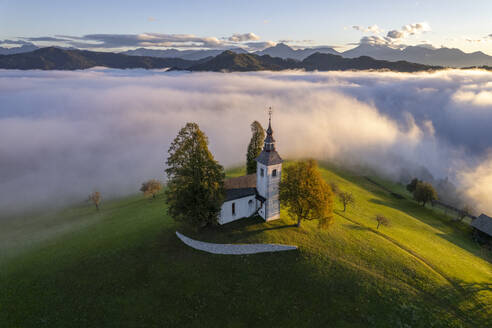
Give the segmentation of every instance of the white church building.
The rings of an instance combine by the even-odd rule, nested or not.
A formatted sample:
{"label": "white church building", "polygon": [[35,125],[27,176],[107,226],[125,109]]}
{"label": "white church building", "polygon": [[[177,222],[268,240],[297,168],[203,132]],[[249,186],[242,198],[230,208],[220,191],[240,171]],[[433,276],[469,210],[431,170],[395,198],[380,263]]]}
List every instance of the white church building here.
{"label": "white church building", "polygon": [[270,117],[267,131],[267,135],[264,141],[264,146],[262,151],[256,159],[257,163],[257,170],[256,174],[251,174],[234,178],[226,179],[224,184],[226,192],[225,200],[222,206],[219,218],[219,224],[223,224],[247,217],[257,214],[267,221],[278,219],[280,215],[279,186],[283,161],[275,149],[275,141],[273,137],[273,131],[271,127],[271,117]]}

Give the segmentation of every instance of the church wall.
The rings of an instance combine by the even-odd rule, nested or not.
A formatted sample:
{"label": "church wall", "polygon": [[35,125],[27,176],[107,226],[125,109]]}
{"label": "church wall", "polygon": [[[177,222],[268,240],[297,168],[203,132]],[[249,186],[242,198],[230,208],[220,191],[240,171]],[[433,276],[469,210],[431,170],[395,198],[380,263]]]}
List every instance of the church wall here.
{"label": "church wall", "polygon": [[[223,224],[227,223],[243,218],[251,216],[256,211],[257,207],[257,201],[254,195],[249,196],[229,201],[223,203],[219,219],[219,224]],[[232,214],[232,206],[233,202],[235,205],[235,215]]]}
{"label": "church wall", "polygon": [[[279,186],[281,178],[281,170],[282,164],[278,164],[276,165],[272,165],[268,167],[268,175],[269,179],[268,190],[268,195],[266,203],[266,221],[278,219],[280,216]],[[274,177],[272,174],[274,169],[277,171],[277,175]]]}
{"label": "church wall", "polygon": [[[278,219],[280,211],[279,190],[279,186],[281,175],[282,164],[278,164],[274,165],[266,166],[258,162],[257,171],[257,189],[259,194],[267,199],[267,200],[259,214],[266,220],[271,220]],[[273,173],[274,169],[277,171],[277,175],[274,178]],[[264,171],[264,177],[261,176],[261,169],[265,170]]]}

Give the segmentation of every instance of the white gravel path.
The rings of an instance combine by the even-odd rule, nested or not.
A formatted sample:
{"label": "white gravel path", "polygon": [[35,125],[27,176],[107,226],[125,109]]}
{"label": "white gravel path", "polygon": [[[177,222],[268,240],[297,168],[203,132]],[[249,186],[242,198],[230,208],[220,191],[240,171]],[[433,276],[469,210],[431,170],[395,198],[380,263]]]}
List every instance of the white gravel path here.
{"label": "white gravel path", "polygon": [[276,252],[293,250],[297,250],[299,247],[291,245],[269,244],[221,244],[211,243],[194,240],[185,236],[180,233],[176,231],[176,234],[180,240],[187,245],[195,249],[204,251],[210,253],[216,254],[237,255],[252,254],[268,252]]}

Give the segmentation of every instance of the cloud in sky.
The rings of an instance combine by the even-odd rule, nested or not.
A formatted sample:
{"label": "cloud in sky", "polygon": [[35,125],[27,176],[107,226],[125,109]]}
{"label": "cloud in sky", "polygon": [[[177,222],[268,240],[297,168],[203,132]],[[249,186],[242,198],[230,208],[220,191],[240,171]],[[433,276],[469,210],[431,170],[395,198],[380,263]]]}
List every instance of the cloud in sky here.
{"label": "cloud in sky", "polygon": [[265,45],[273,44],[271,41],[257,42],[261,38],[253,32],[241,34],[234,34],[228,37],[221,38],[213,37],[203,37],[190,34],[173,34],[153,33],[131,34],[91,34],[80,36],[61,35],[51,36],[29,37],[20,37],[19,40],[5,40],[7,41],[18,42],[15,44],[23,44],[29,42],[54,42],[82,49],[106,49],[110,50],[114,49],[129,48],[146,47],[150,48],[154,47],[163,48],[202,48],[225,49],[238,46],[254,49],[258,49]]}
{"label": "cloud in sky", "polygon": [[0,40],[0,45],[6,45],[4,44],[11,45],[33,45],[32,43],[27,41],[21,40],[10,40],[6,39],[4,40]]}
{"label": "cloud in sky", "polygon": [[430,31],[430,27],[428,23],[424,22],[420,23],[416,23],[404,25],[400,30],[392,30],[387,33],[386,37],[390,39],[392,40],[390,41],[396,42],[406,38],[409,36],[415,35],[423,33]]}
{"label": "cloud in sky", "polygon": [[492,33],[481,38],[467,38],[464,40],[470,43],[474,43],[491,42],[492,40]]}
{"label": "cloud in sky", "polygon": [[244,44],[249,47],[248,48],[248,49],[253,51],[257,50],[261,50],[266,48],[269,47],[275,46],[277,43],[272,41],[267,41],[263,42],[248,42]]}
{"label": "cloud in sky", "polygon": [[196,121],[209,137],[211,150],[219,161],[226,166],[242,163],[250,134],[249,123],[255,119],[265,123],[267,106],[274,107],[273,126],[281,155],[286,158],[310,156],[320,159],[329,159],[345,165],[354,164],[369,166],[397,180],[429,172],[436,179],[448,177],[482,210],[492,213],[492,157],[490,153],[492,146],[492,73],[459,70],[416,74],[353,72],[308,73],[300,72],[222,73],[184,73],[155,71],[94,69],[74,72],[46,71],[0,71],[0,140],[9,140],[0,144],[0,207],[14,209],[20,205],[65,203],[71,201],[83,201],[89,192],[99,189],[105,198],[137,192],[142,181],[151,178],[164,179],[163,168],[169,144],[182,126],[189,121]]}
{"label": "cloud in sky", "polygon": [[363,28],[357,25],[351,27],[356,30],[373,34],[369,36],[363,36],[360,41],[359,44],[383,45],[396,47],[401,46],[403,42],[405,42],[408,37],[425,33],[431,30],[429,24],[425,22],[417,23],[408,24],[403,26],[398,30],[394,29],[387,32],[386,36],[379,35],[384,31],[376,25],[370,26],[367,28]]}
{"label": "cloud in sky", "polygon": [[70,39],[64,38],[54,37],[50,37],[44,36],[46,37],[34,37],[22,38],[30,42],[63,42],[70,41]]}
{"label": "cloud in sky", "polygon": [[261,38],[255,34],[250,32],[251,33],[239,34],[234,34],[228,38],[229,41],[236,42],[255,41],[259,40]]}
{"label": "cloud in sky", "polygon": [[378,34],[379,34],[385,31],[376,25],[373,25],[369,26],[366,28],[363,27],[358,25],[353,25],[352,28],[359,31],[371,33]]}

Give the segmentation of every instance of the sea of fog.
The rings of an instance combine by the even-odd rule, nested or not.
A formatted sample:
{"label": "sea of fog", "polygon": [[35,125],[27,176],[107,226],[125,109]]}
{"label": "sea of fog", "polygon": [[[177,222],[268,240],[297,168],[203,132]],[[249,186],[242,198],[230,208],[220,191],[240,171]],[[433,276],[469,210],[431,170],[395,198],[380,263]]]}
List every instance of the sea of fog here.
{"label": "sea of fog", "polygon": [[279,153],[285,158],[313,157],[318,159],[335,161],[344,165],[360,165],[370,167],[398,181],[417,175],[438,180],[447,179],[459,188],[467,202],[473,202],[477,209],[492,214],[492,72],[452,70],[429,73],[332,72],[188,73],[136,70],[91,69],[82,71],[0,71],[0,209],[14,211],[32,206],[57,205],[83,201],[91,191],[98,190],[107,198],[137,192],[143,180],[154,178],[164,179],[165,160],[170,142],[186,122],[196,121],[209,138],[210,148],[217,160],[226,167],[244,162],[247,144],[250,137],[250,124],[254,119],[267,124],[267,107],[273,106],[273,127]]}

